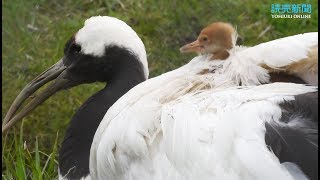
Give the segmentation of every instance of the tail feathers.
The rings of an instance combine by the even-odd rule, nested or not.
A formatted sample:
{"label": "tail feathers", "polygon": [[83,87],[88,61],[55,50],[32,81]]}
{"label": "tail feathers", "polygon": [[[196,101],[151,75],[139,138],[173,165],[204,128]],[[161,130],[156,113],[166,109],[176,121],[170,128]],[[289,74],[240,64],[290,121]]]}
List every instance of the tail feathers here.
{"label": "tail feathers", "polygon": [[281,163],[286,162],[290,162],[296,164],[306,175],[306,176],[312,180],[317,180],[318,178],[318,104],[318,92],[313,93],[309,93],[296,96],[294,101],[285,102],[280,105],[282,109],[282,116],[279,122],[274,121],[265,123],[266,131],[265,138],[266,144],[270,149],[279,159]]}

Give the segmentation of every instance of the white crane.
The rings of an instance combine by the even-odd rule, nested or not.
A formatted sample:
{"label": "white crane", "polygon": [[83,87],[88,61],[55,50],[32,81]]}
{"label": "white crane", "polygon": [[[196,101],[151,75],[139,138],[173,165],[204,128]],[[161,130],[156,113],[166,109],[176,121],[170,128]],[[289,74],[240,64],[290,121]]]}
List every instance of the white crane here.
{"label": "white crane", "polygon": [[[187,64],[177,69],[146,81],[136,86],[123,96],[110,108],[100,124],[93,140],[90,155],[90,172],[93,179],[221,179],[295,179],[304,178],[317,179],[317,148],[318,144],[317,113],[313,106],[317,104],[317,87],[290,83],[278,83],[259,85],[265,83],[269,83],[268,71],[261,66],[265,64],[275,68],[282,67],[309,57],[311,51],[318,43],[317,39],[318,33],[305,33],[272,41],[248,48],[234,47],[229,50],[230,55],[224,60],[212,59],[211,55],[203,55],[195,57]],[[273,142],[279,140],[278,144]]]}

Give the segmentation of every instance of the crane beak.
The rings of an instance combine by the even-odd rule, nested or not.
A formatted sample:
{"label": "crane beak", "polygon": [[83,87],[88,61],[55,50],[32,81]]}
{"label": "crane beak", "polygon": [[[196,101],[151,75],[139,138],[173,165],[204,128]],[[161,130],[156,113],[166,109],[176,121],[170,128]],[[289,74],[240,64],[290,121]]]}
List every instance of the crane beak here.
{"label": "crane beak", "polygon": [[[73,85],[74,82],[66,78],[67,70],[66,72],[67,67],[64,64],[64,58],[63,58],[48,69],[43,72],[25,86],[18,96],[16,98],[12,104],[5,117],[3,121],[2,128],[2,133],[6,132],[7,130],[33,110],[39,105],[46,100],[51,96],[60,90]],[[51,81],[53,81],[47,88],[40,92],[25,106],[17,113],[17,111],[25,100],[33,94],[40,88],[46,84]]]}
{"label": "crane beak", "polygon": [[199,40],[197,40],[193,42],[185,45],[180,48],[180,52],[183,53],[195,52],[200,53],[200,44]]}

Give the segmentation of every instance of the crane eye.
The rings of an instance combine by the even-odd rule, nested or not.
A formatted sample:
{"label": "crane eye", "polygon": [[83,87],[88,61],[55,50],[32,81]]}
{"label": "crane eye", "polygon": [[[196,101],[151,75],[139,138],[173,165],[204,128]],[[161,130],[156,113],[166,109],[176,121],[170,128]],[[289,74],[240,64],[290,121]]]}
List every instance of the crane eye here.
{"label": "crane eye", "polygon": [[72,44],[71,49],[71,51],[76,53],[80,53],[81,49],[81,46],[77,44]]}

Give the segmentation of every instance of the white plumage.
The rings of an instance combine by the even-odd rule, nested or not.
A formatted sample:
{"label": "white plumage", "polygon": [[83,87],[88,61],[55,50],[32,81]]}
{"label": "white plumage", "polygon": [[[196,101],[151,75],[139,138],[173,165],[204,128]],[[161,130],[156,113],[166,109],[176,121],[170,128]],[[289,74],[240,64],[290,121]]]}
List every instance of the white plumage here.
{"label": "white plumage", "polygon": [[92,179],[216,179],[293,179],[290,173],[295,174],[281,164],[275,155],[268,150],[264,140],[265,122],[273,121],[277,122],[281,116],[281,110],[278,103],[294,99],[293,95],[316,91],[315,87],[289,83],[278,83],[259,85],[268,82],[269,78],[268,72],[259,65],[266,64],[275,68],[279,68],[308,57],[309,49],[317,45],[317,39],[318,33],[306,33],[261,44],[247,49],[239,47],[232,49],[229,58],[224,61],[212,60],[206,55],[196,57],[183,67],[151,79],[136,86],[116,102],[107,112],[97,130],[91,147],[90,158],[90,171]]}
{"label": "white plumage", "polygon": [[312,32],[308,33],[300,34],[279,39],[258,45],[253,49],[249,48],[248,50],[238,54],[240,59],[243,55],[244,60],[250,59],[259,63],[263,63],[275,68],[283,67],[295,62],[297,62],[308,57],[309,52],[312,47],[318,47],[318,32]]}
{"label": "white plumage", "polygon": [[[255,71],[255,67],[239,68],[236,67],[259,65],[266,65],[270,67],[275,69],[279,69],[300,61],[304,59],[308,58],[311,49],[318,46],[318,32],[309,33],[301,34],[279,39],[265,43],[260,44],[255,46],[251,48],[247,48],[239,52],[240,51],[231,50],[231,56],[229,60],[231,65],[235,66],[232,71],[227,71],[230,73],[237,73],[240,77],[248,74],[248,70]],[[245,80],[245,84],[256,84],[259,82],[246,82]],[[254,79],[254,74],[261,74],[255,72],[251,75]],[[262,77],[257,77],[258,79]],[[239,71],[243,70],[243,72]]]}

